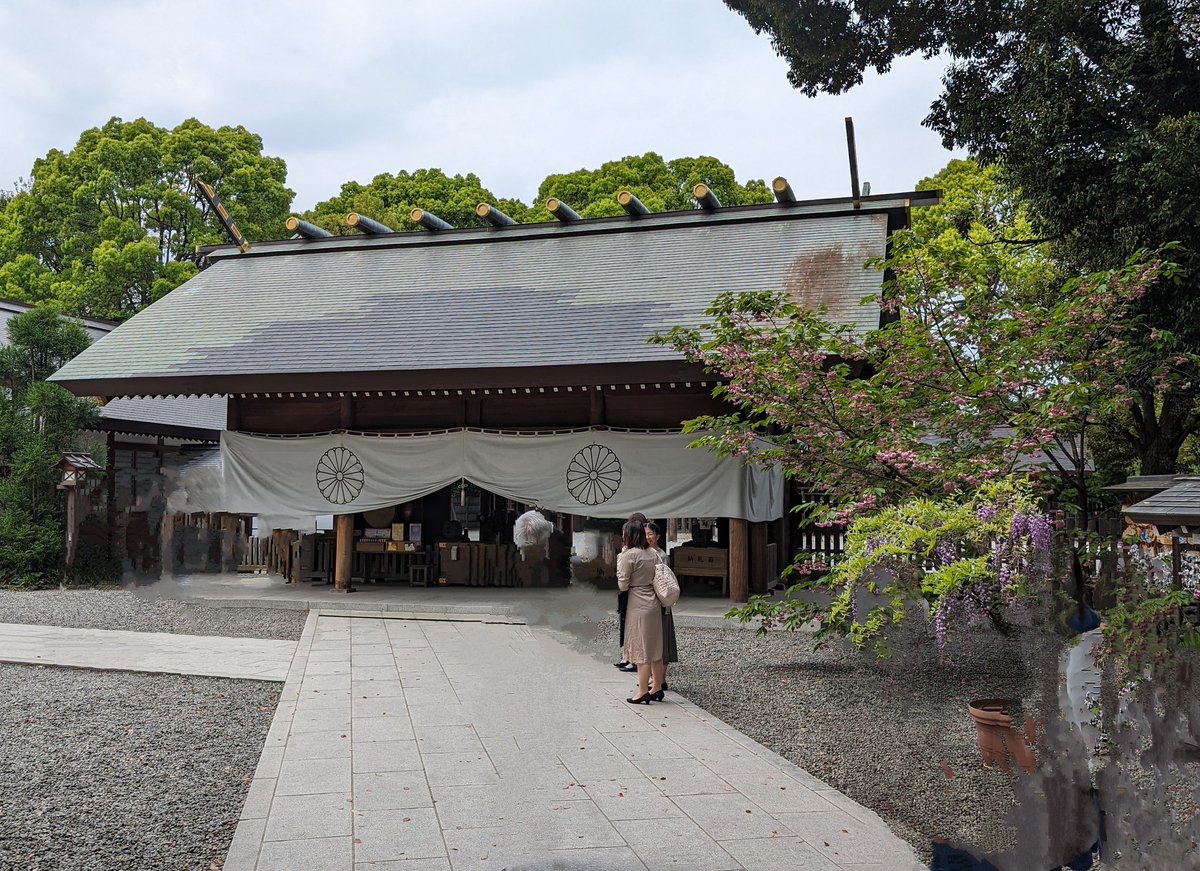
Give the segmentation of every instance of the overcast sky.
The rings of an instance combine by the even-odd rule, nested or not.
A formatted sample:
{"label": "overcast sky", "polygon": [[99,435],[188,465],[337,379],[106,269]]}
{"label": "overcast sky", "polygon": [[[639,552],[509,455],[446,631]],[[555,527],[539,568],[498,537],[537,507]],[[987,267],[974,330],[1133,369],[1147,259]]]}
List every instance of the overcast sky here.
{"label": "overcast sky", "polygon": [[667,158],[711,154],[731,165],[740,180],[786,175],[801,198],[847,194],[849,187],[843,117],[855,118],[861,175],[878,192],[906,190],[944,165],[951,156],[921,123],[939,89],[939,63],[911,58],[843,96],[806,99],[787,84],[785,62],[720,0],[443,0],[435,3],[359,2],[61,2],[8,0],[0,6],[0,188],[8,188],[51,148],[71,149],[81,131],[116,115],[128,119],[143,116],[167,128],[193,116],[212,126],[240,123],[263,137],[266,153],[285,158],[297,211],[335,194],[345,180],[368,181],[378,173],[438,166],[449,174],[475,172],[495,195],[531,200],[542,177],[653,149]]}

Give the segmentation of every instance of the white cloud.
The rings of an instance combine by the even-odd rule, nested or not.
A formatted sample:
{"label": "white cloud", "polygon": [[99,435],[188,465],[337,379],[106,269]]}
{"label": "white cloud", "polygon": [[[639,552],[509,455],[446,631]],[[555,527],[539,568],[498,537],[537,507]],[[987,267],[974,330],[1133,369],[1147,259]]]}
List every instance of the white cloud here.
{"label": "white cloud", "polygon": [[849,187],[842,117],[855,116],[861,172],[876,191],[908,189],[949,159],[936,136],[919,126],[939,88],[940,64],[911,58],[843,96],[807,99],[787,85],[785,66],[768,44],[718,0],[637,3],[627,0],[597,4],[543,0],[425,4],[279,2],[182,4],[171,2],[74,3],[61,1],[6,4],[0,8],[0,31],[10,36],[0,63],[0,188],[22,175],[50,148],[70,149],[81,131],[115,116],[148,118],[167,127],[193,115],[212,125],[241,124],[262,135],[267,152],[285,158],[298,209],[335,194],[343,181],[425,166],[476,173],[496,195],[531,199],[542,177],[653,149],[668,157],[711,153],[733,166],[741,178],[787,175],[801,196],[843,195]]}

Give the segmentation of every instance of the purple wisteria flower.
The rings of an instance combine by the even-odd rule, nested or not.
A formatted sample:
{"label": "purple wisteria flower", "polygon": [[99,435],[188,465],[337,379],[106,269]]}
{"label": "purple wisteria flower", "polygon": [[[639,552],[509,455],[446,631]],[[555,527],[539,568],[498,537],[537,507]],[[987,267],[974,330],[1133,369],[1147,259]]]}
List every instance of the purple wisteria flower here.
{"label": "purple wisteria flower", "polygon": [[934,556],[939,566],[948,566],[955,562],[958,557],[958,550],[955,542],[948,539],[943,539],[934,547]]}

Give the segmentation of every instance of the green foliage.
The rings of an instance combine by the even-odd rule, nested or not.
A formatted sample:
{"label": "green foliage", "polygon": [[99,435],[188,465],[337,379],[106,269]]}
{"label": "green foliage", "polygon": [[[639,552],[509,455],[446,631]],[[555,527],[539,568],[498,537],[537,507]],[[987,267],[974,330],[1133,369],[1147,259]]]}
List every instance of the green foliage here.
{"label": "green foliage", "polygon": [[476,174],[448,176],[439,168],[379,174],[367,185],[352,181],[344,184],[338,196],[319,203],[304,215],[305,219],[335,234],[348,234],[352,232],[344,223],[349,212],[356,212],[381,222],[396,231],[412,231],[420,228],[410,217],[411,210],[418,207],[436,215],[456,227],[478,226],[486,223],[477,217],[475,210],[479,203],[485,202],[495,206],[518,222],[525,220],[528,208],[518,200],[498,199],[484,187]]}
{"label": "green foliage", "polygon": [[624,189],[633,192],[653,213],[695,208],[692,190],[697,183],[707,183],[725,206],[769,202],[773,198],[765,183],[756,179],[739,185],[731,168],[713,157],[678,158],[669,162],[652,152],[605,163],[598,169],[550,175],[541,183],[533,207],[512,199],[496,198],[474,174],[449,176],[437,168],[378,175],[368,185],[347,181],[338,196],[322,202],[304,215],[305,219],[338,235],[354,232],[344,225],[347,214],[353,211],[375,219],[400,232],[419,229],[409,216],[414,207],[425,209],[457,227],[485,225],[474,211],[481,201],[494,205],[520,223],[555,221],[545,207],[546,200],[556,196],[585,218],[623,215],[615,196]]}
{"label": "green foliage", "polygon": [[876,654],[888,654],[887,631],[907,619],[914,608],[933,614],[939,648],[961,626],[987,626],[1006,631],[1015,623],[1029,621],[1033,603],[1044,604],[1053,598],[1051,547],[1052,523],[1040,511],[1034,487],[1026,476],[1012,476],[987,482],[964,500],[915,498],[855,519],[848,528],[845,555],[824,574],[801,581],[780,598],[755,596],[744,606],[731,610],[728,616],[747,622],[761,618],[760,631],[778,627],[795,629],[815,619],[818,625],[814,638],[818,646],[833,635],[851,639],[859,648],[873,643]]}
{"label": "green foliage", "polygon": [[53,150],[34,164],[31,183],[10,196],[0,217],[0,294],[23,301],[59,300],[70,313],[113,319],[125,319],[191,277],[198,270],[196,246],[228,241],[218,222],[197,194],[196,178],[212,184],[247,238],[254,240],[280,238],[293,193],[285,187],[286,168],[282,159],[263,156],[261,138],[242,127],[211,128],[192,118],[169,131],[143,119],[127,122],[115,117],[103,126],[85,131],[71,152]]}
{"label": "green foliage", "polygon": [[[1021,210],[983,178],[966,173],[979,183],[970,189],[960,183],[955,197],[910,232],[895,234],[883,298],[864,302],[882,307],[883,327],[866,332],[828,320],[826,312],[783,292],[720,294],[699,329],[677,328],[657,338],[718,375],[726,384],[718,390],[737,410],[688,422],[690,431],[706,431],[700,442],[722,454],[780,463],[784,472],[835,498],[834,516],[925,495],[968,494],[982,482],[1037,461],[1075,488],[1081,514],[1087,516],[1086,441],[1098,422],[1137,402],[1128,385],[1133,376],[1151,375],[1164,391],[1187,374],[1195,359],[1169,332],[1149,330],[1135,308],[1149,286],[1172,271],[1159,259],[1062,281],[1055,266],[1037,246],[987,244],[1023,230]],[[1008,223],[987,222],[999,212]]]}
{"label": "green foliage", "polygon": [[[1176,666],[1176,655],[1183,649],[1200,647],[1200,626],[1195,621],[1200,609],[1200,560],[1187,559],[1184,566],[1185,580],[1181,588],[1174,587],[1169,573],[1163,566],[1157,567],[1135,541],[1127,541],[1123,554],[1125,577],[1116,590],[1117,603],[1105,611],[1102,655],[1111,659],[1118,665],[1118,677],[1121,683],[1135,683],[1147,677],[1156,677]],[[1190,611],[1193,619],[1185,619],[1185,614]]]}
{"label": "green foliage", "polygon": [[[936,0],[875,4],[851,0],[725,0],[758,31],[770,33],[775,50],[790,63],[789,80],[807,94],[841,92],[861,82],[866,69],[887,73],[895,57],[941,54],[949,59],[943,90],[925,123],[941,134],[946,145],[965,148],[985,162],[997,165],[1028,205],[1032,225],[1073,273],[1116,268],[1136,251],[1178,242],[1179,281],[1156,285],[1137,306],[1151,326],[1176,332],[1184,346],[1200,347],[1200,200],[1188,195],[1200,182],[1200,0],[1106,0],[1085,4],[1063,0],[984,0],[967,4],[947,4]],[[1163,389],[1148,376],[1130,380],[1140,399],[1125,418],[1114,418],[1114,437],[1134,443],[1142,474],[1176,472],[1183,444],[1200,429],[1200,368],[1192,364],[1188,375]]]}
{"label": "green foliage", "polygon": [[43,380],[88,345],[88,337],[80,324],[62,318],[51,306],[39,306],[8,321],[9,344],[0,350],[0,380],[5,386],[0,402],[0,543],[0,584],[37,587],[58,584],[64,552],[65,497],[56,488],[60,474],[57,465],[61,451],[80,449],[81,433],[96,424],[98,414],[93,400],[76,398],[60,387]]}
{"label": "green foliage", "polygon": [[625,213],[615,198],[620,191],[627,190],[636,196],[653,212],[694,209],[693,187],[699,183],[706,183],[725,207],[769,202],[773,198],[765,182],[755,179],[739,185],[732,169],[714,157],[686,157],[667,161],[652,151],[640,156],[629,156],[605,163],[595,170],[582,169],[567,173],[549,175],[541,184],[528,220],[547,221],[554,219],[545,208],[546,199],[556,197],[569,205],[584,218],[618,216]]}

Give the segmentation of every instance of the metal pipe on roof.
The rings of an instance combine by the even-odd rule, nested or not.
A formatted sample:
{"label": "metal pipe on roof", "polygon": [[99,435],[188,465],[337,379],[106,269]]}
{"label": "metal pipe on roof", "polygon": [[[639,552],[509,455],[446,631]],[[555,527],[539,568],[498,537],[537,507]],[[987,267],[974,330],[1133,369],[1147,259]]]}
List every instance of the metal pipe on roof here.
{"label": "metal pipe on roof", "polygon": [[485,202],[478,204],[475,210],[478,217],[487,221],[492,225],[498,227],[515,225],[517,222],[505,213],[493,206]]}
{"label": "metal pipe on roof", "polygon": [[789,183],[785,177],[780,176],[775,178],[772,183],[772,189],[776,200],[780,203],[792,203],[796,202],[796,197]]}
{"label": "metal pipe on roof", "polygon": [[334,235],[328,231],[309,222],[303,220],[295,216],[290,216],[285,222],[286,229],[290,232],[297,233],[303,237],[308,238],[322,238]]}
{"label": "metal pipe on roof", "polygon": [[395,232],[392,228],[388,227],[380,222],[361,214],[352,212],[347,215],[346,224],[352,228],[356,228],[369,235],[375,235],[390,234]]}
{"label": "metal pipe on roof", "polygon": [[703,183],[694,185],[693,194],[700,208],[711,210],[720,209],[721,203],[709,186]]}
{"label": "metal pipe on roof", "polygon": [[421,208],[417,207],[412,209],[410,213],[410,217],[412,221],[423,226],[427,229],[432,230],[451,230],[455,228],[452,225],[435,215]]}
{"label": "metal pipe on roof", "polygon": [[547,210],[556,218],[563,223],[567,223],[581,220],[581,216],[569,206],[557,198],[552,197],[547,200],[546,205]]}
{"label": "metal pipe on roof", "polygon": [[871,192],[871,185],[869,181],[863,181],[861,191],[863,197],[869,196]]}
{"label": "metal pipe on roof", "polygon": [[638,198],[628,191],[620,191],[617,196],[618,204],[631,216],[648,215],[650,211]]}

